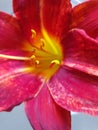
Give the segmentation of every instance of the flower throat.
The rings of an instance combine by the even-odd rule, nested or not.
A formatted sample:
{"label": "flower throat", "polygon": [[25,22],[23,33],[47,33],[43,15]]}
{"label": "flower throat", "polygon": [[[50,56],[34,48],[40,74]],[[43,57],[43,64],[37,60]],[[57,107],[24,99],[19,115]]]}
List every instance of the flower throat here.
{"label": "flower throat", "polygon": [[44,78],[48,79],[57,71],[61,64],[62,58],[62,50],[60,45],[59,44],[58,40],[53,40],[55,39],[51,36],[49,36],[45,30],[42,30],[43,38],[40,38],[40,35],[37,36],[36,32],[33,28],[31,31],[32,35],[31,36],[32,41],[31,43],[25,42],[24,41],[24,45],[22,49],[27,51],[30,52],[31,55],[30,56],[26,55],[28,56],[18,56],[12,55],[0,54],[0,58],[12,60],[24,61],[27,63],[25,64],[27,69],[26,70],[26,71],[30,71],[32,73],[36,75],[40,75],[46,77]]}

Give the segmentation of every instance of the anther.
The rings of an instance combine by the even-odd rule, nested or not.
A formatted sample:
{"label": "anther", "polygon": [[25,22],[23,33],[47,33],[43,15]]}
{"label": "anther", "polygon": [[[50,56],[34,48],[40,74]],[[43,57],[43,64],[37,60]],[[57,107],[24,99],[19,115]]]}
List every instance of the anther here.
{"label": "anther", "polygon": [[35,67],[37,68],[40,62],[38,61],[40,60],[35,60]]}
{"label": "anther", "polygon": [[31,29],[32,35],[31,37],[33,38],[36,37],[36,31],[33,29]]}
{"label": "anther", "polygon": [[49,67],[51,68],[55,65],[60,65],[60,61],[58,60],[52,60]]}
{"label": "anther", "polygon": [[32,54],[31,59],[35,59],[36,58],[34,54],[33,56]]}
{"label": "anther", "polygon": [[40,49],[44,49],[43,48],[45,45],[45,41],[42,37],[40,40],[41,44],[40,45]]}
{"label": "anther", "polygon": [[35,63],[37,65],[39,65],[40,61],[39,63],[39,60],[36,60]]}

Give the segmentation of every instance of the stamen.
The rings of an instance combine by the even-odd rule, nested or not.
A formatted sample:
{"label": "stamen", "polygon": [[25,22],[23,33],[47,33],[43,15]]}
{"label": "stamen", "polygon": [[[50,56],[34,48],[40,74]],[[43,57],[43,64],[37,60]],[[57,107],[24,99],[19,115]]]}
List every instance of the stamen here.
{"label": "stamen", "polygon": [[40,40],[41,44],[40,45],[40,49],[44,49],[43,48],[45,45],[45,41],[42,37]]}
{"label": "stamen", "polygon": [[38,66],[40,62],[41,61],[37,60],[35,62],[35,67],[39,67]]}
{"label": "stamen", "polygon": [[55,65],[60,65],[60,61],[58,60],[52,60],[49,67],[51,68]]}
{"label": "stamen", "polygon": [[24,57],[18,56],[14,56],[2,54],[0,54],[0,58],[10,59],[13,60],[25,60],[23,61],[27,60],[31,60],[31,58],[29,57]]}
{"label": "stamen", "polygon": [[39,63],[40,63],[38,59],[37,61],[36,59],[35,64],[39,65]]}
{"label": "stamen", "polygon": [[34,54],[33,56],[32,54],[31,59],[35,59],[36,58]]}
{"label": "stamen", "polygon": [[36,37],[36,31],[33,29],[31,29],[32,35],[31,37],[33,38]]}
{"label": "stamen", "polygon": [[53,60],[52,59],[51,64],[58,64],[59,66],[60,62],[59,60]]}

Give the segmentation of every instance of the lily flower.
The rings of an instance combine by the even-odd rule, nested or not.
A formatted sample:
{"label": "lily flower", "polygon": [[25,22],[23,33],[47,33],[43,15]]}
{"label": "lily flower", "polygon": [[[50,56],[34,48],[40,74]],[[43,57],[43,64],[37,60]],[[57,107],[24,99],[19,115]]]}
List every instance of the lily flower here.
{"label": "lily flower", "polygon": [[0,111],[10,111],[13,107],[25,102],[25,108],[27,116],[32,126],[36,130],[71,130],[71,119],[69,111],[84,112],[93,115],[98,115],[98,14],[98,0],[84,2],[72,8],[70,1],[71,0],[13,0],[13,4],[14,16],[7,14],[3,12],[0,12]]}

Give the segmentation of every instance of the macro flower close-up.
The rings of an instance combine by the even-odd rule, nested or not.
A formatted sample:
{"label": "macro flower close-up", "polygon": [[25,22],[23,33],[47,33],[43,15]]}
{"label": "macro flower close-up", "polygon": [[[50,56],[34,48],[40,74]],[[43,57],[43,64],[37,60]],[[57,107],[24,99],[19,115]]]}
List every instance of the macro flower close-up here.
{"label": "macro flower close-up", "polygon": [[13,6],[13,15],[0,11],[0,111],[6,111],[10,112],[14,107],[24,102],[26,114],[30,122],[32,129],[37,130],[71,130],[71,118],[70,111],[81,112],[92,115],[98,115],[98,14],[98,0],[88,0],[76,5],[77,6],[73,7],[70,0],[12,0]]}

